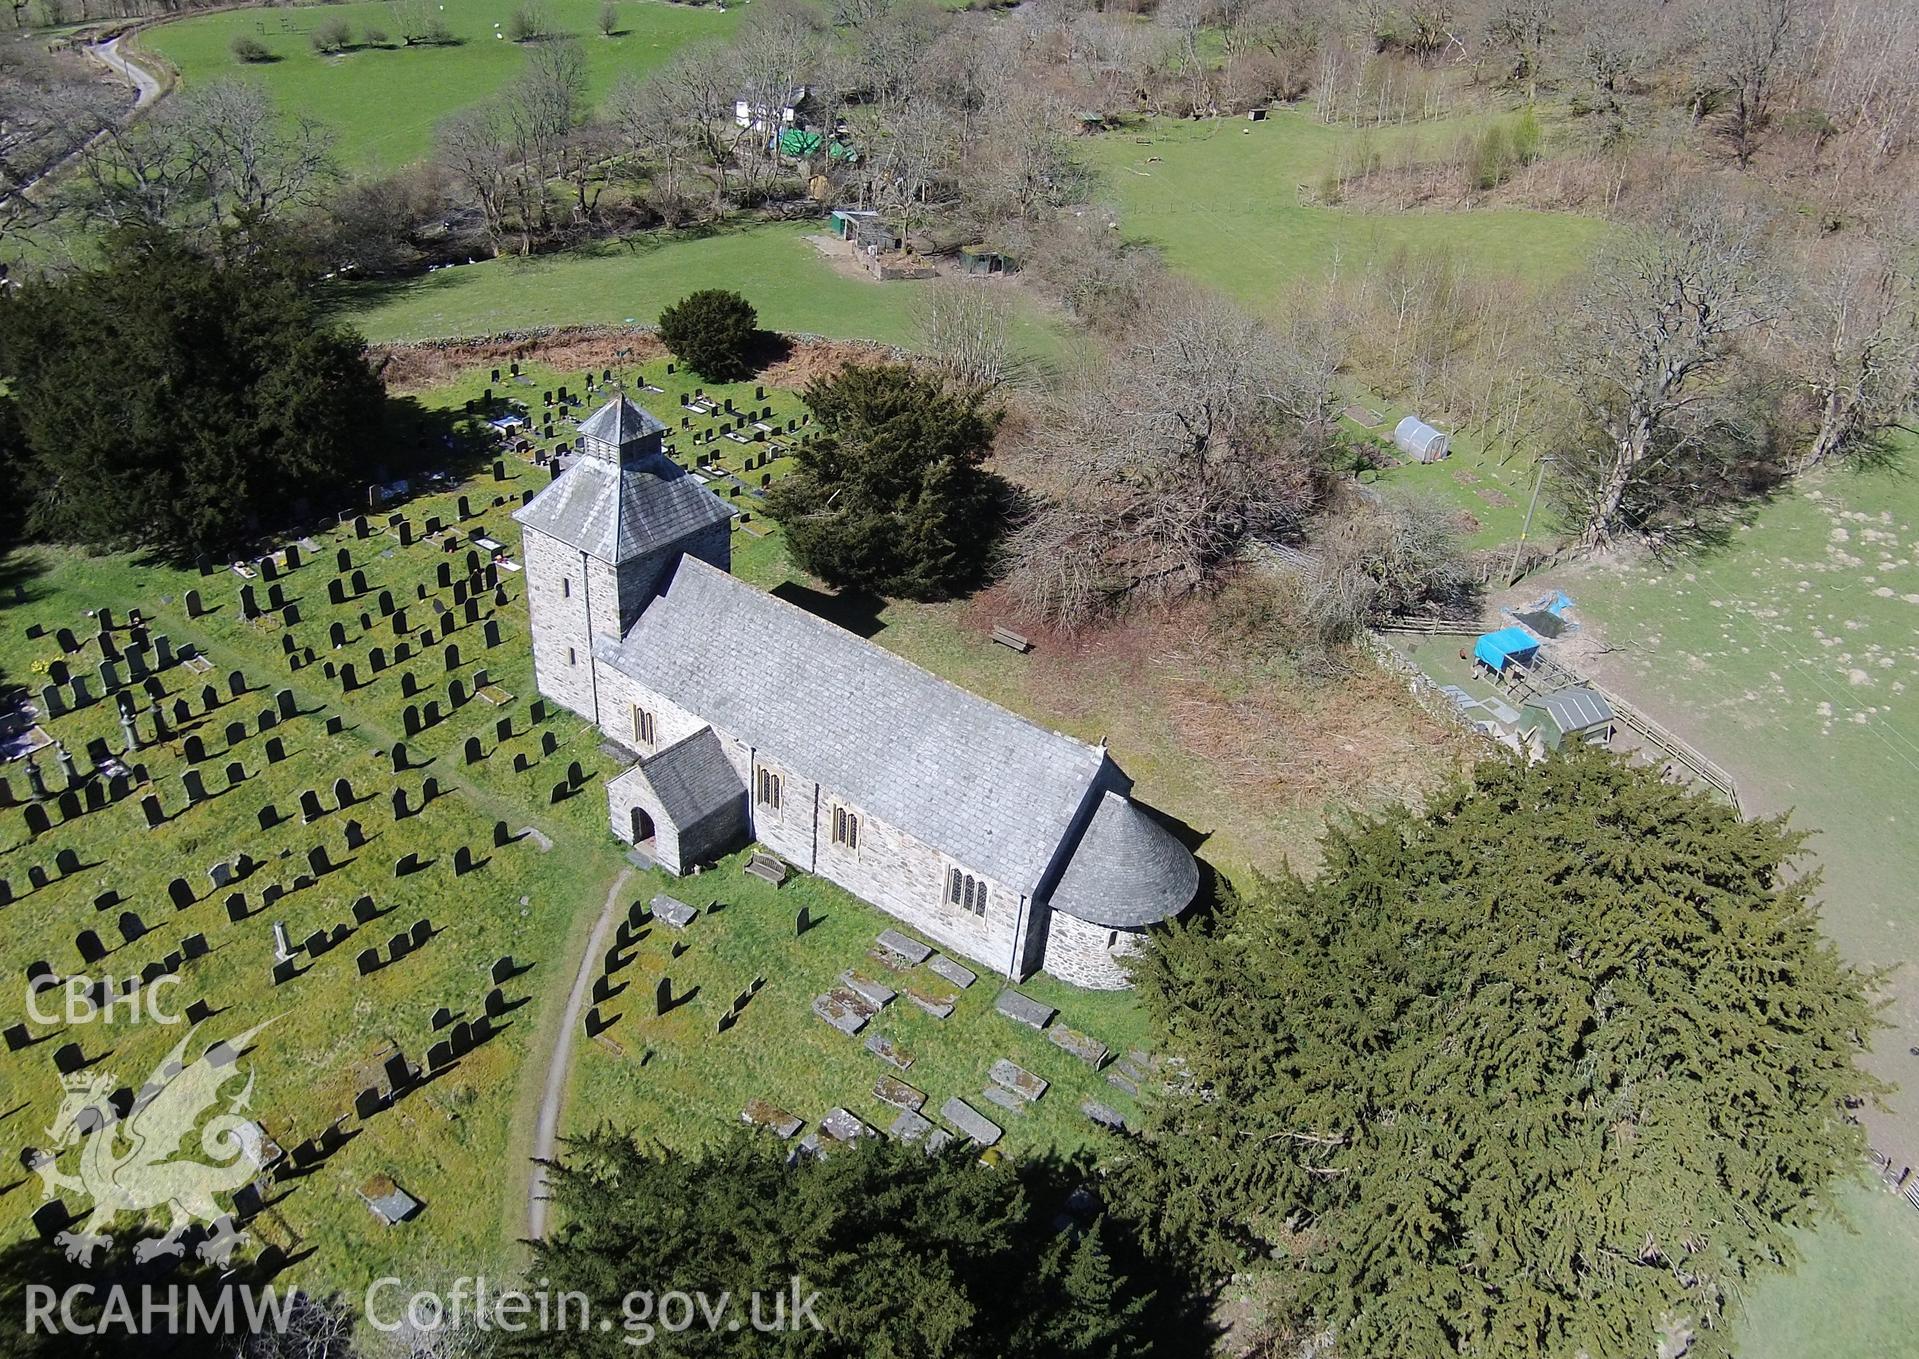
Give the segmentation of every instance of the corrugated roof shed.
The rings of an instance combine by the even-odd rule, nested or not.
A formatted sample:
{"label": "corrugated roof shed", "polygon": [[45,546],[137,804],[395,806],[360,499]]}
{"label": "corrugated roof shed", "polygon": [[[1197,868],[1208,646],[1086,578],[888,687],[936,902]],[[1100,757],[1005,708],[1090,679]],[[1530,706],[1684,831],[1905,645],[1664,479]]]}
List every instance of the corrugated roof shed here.
{"label": "corrugated roof shed", "polygon": [[1613,721],[1615,713],[1603,696],[1586,687],[1573,687],[1537,697],[1528,705],[1544,712],[1564,734],[1578,732]]}
{"label": "corrugated roof shed", "polygon": [[1107,766],[1105,750],[1037,726],[873,644],[695,558],[683,557],[666,592],[651,603],[622,640],[597,639],[594,656],[805,777],[817,780],[892,826],[1019,891],[1035,892],[1088,793]]}

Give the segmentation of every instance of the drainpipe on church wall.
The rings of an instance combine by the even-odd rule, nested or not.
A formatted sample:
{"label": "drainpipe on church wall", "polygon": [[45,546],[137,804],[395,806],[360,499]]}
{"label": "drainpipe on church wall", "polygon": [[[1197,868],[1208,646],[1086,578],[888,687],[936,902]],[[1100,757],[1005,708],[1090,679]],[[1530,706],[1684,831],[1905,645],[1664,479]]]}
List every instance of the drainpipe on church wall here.
{"label": "drainpipe on church wall", "polygon": [[1025,942],[1026,923],[1029,912],[1030,898],[1022,893],[1016,915],[1012,942],[1010,947],[1007,974],[1009,980],[1017,984],[1021,979],[1019,974]]}

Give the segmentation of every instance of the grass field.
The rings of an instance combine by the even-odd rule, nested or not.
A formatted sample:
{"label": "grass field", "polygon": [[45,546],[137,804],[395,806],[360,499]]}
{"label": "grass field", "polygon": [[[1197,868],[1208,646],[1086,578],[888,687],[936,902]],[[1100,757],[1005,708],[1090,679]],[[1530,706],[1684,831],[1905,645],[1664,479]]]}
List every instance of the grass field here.
{"label": "grass field", "polygon": [[[674,235],[648,235],[550,256],[490,260],[393,283],[349,285],[339,291],[339,313],[375,342],[483,335],[547,326],[636,323],[652,325],[664,307],[698,288],[721,287],[739,291],[756,306],[763,328],[912,347],[918,338],[914,307],[924,285],[909,281],[879,282],[841,272],[804,238],[821,230],[820,223],[793,223]],[[1012,339],[1019,348],[1041,359],[1059,356],[1069,343],[1060,322],[1017,293],[1018,304]]]}
{"label": "grass field", "polygon": [[[1451,250],[1463,265],[1530,281],[1551,282],[1582,266],[1604,231],[1603,224],[1587,217],[1511,210],[1373,213],[1312,205],[1302,190],[1314,188],[1354,133],[1319,123],[1303,112],[1286,110],[1256,125],[1242,120],[1150,120],[1082,143],[1128,236],[1155,244],[1173,267],[1259,308],[1273,308],[1297,279],[1360,272],[1401,248]],[[1441,136],[1450,125],[1429,125],[1377,134],[1376,138]]]}
{"label": "grass field", "polygon": [[[273,95],[283,113],[307,117],[334,131],[341,166],[355,172],[391,169],[423,157],[430,149],[434,127],[448,115],[483,99],[512,79],[527,61],[527,48],[494,36],[517,7],[517,0],[456,0],[439,8],[459,44],[432,48],[364,48],[326,57],[313,51],[309,34],[324,21],[344,20],[359,44],[369,23],[383,29],[397,44],[400,27],[390,4],[377,0],[354,3],[236,10],[157,25],[142,36],[141,45],[173,66],[186,86],[235,75],[258,82]],[[621,32],[607,39],[596,31],[600,0],[547,0],[557,30],[578,38],[587,61],[589,99],[600,100],[624,72],[645,74],[687,43],[728,38],[744,11],[670,4],[662,0],[619,0]],[[277,59],[269,63],[240,64],[229,47],[241,34],[260,39]]]}

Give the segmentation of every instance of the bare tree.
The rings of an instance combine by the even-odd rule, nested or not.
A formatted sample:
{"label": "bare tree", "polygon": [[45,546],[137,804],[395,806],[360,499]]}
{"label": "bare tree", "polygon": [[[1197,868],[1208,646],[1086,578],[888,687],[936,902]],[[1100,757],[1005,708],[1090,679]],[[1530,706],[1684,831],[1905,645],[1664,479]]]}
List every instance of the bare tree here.
{"label": "bare tree", "polygon": [[1281,391],[1286,374],[1275,337],[1264,326],[1222,299],[1168,281],[1134,316],[1122,347],[1085,365],[1050,402],[1026,446],[1008,455],[1045,501],[1014,536],[1011,585],[1025,609],[1070,627],[1141,601],[1178,597],[1198,587],[1251,536],[1276,532],[1296,523],[1311,503],[1312,439],[1282,418],[1285,408],[1309,405],[1312,399]]}
{"label": "bare tree", "polygon": [[75,180],[66,187],[66,202],[94,223],[112,226],[139,221],[187,226],[212,234],[232,222],[264,223],[284,218],[291,209],[314,206],[339,174],[331,154],[332,134],[308,119],[283,117],[262,88],[240,80],[220,80],[186,90],[145,121],[128,126],[109,125],[81,155]]}
{"label": "bare tree", "polygon": [[1705,91],[1726,101],[1721,130],[1742,169],[1749,167],[1779,91],[1792,75],[1802,48],[1801,0],[1715,0],[1706,10],[1706,28],[1701,50],[1701,83]]}
{"label": "bare tree", "polygon": [[1562,446],[1553,453],[1554,486],[1586,546],[1601,546],[1629,529],[1647,527],[1656,510],[1701,492],[1706,461],[1728,423],[1727,395],[1736,389],[1738,341],[1777,314],[1776,288],[1767,275],[1764,224],[1756,213],[1713,198],[1690,196],[1674,207],[1662,225],[1640,231],[1596,262],[1557,337],[1554,368],[1570,410]]}
{"label": "bare tree", "polygon": [[1882,451],[1888,434],[1911,426],[1914,398],[1919,389],[1919,275],[1915,275],[1914,241],[1890,243],[1852,241],[1825,262],[1805,266],[1796,282],[1787,322],[1779,330],[1789,369],[1813,403],[1814,433],[1799,462],[1801,468]]}
{"label": "bare tree", "polygon": [[184,91],[168,115],[203,170],[210,225],[245,216],[257,221],[270,220],[289,206],[312,206],[322,189],[339,177],[331,154],[332,134],[306,117],[283,117],[263,88],[247,81],[219,80]]}
{"label": "bare tree", "polygon": [[44,177],[99,130],[111,124],[113,113],[108,92],[27,42],[0,43],[0,240],[27,237],[52,218],[51,197],[34,192]]}
{"label": "bare tree", "polygon": [[944,279],[933,282],[921,294],[916,308],[922,350],[951,381],[967,391],[986,393],[1021,382],[1027,367],[1013,351],[1008,330],[1012,312],[1009,294],[1002,288],[985,280]]}
{"label": "bare tree", "polygon": [[436,157],[479,210],[496,253],[505,242],[513,158],[497,105],[480,104],[455,114],[442,123],[436,133]]}

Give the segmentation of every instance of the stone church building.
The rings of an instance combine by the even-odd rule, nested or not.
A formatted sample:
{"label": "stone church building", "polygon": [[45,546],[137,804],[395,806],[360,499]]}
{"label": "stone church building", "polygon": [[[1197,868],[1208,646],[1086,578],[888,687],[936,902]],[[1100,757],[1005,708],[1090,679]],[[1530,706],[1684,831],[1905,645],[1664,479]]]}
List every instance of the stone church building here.
{"label": "stone church building", "polygon": [[1086,987],[1125,986],[1121,963],[1148,927],[1182,912],[1197,891],[1198,867],[1185,846],[1129,798],[1130,782],[1103,748],[1045,730],[813,614],[730,576],[731,507],[663,452],[664,425],[622,395],[582,422],[572,465],[514,514],[521,527],[538,690],[593,723],[637,761],[607,785],[612,829],[676,874],[757,841],[799,869],[831,880],[949,949],[1014,980],[1040,969]]}

